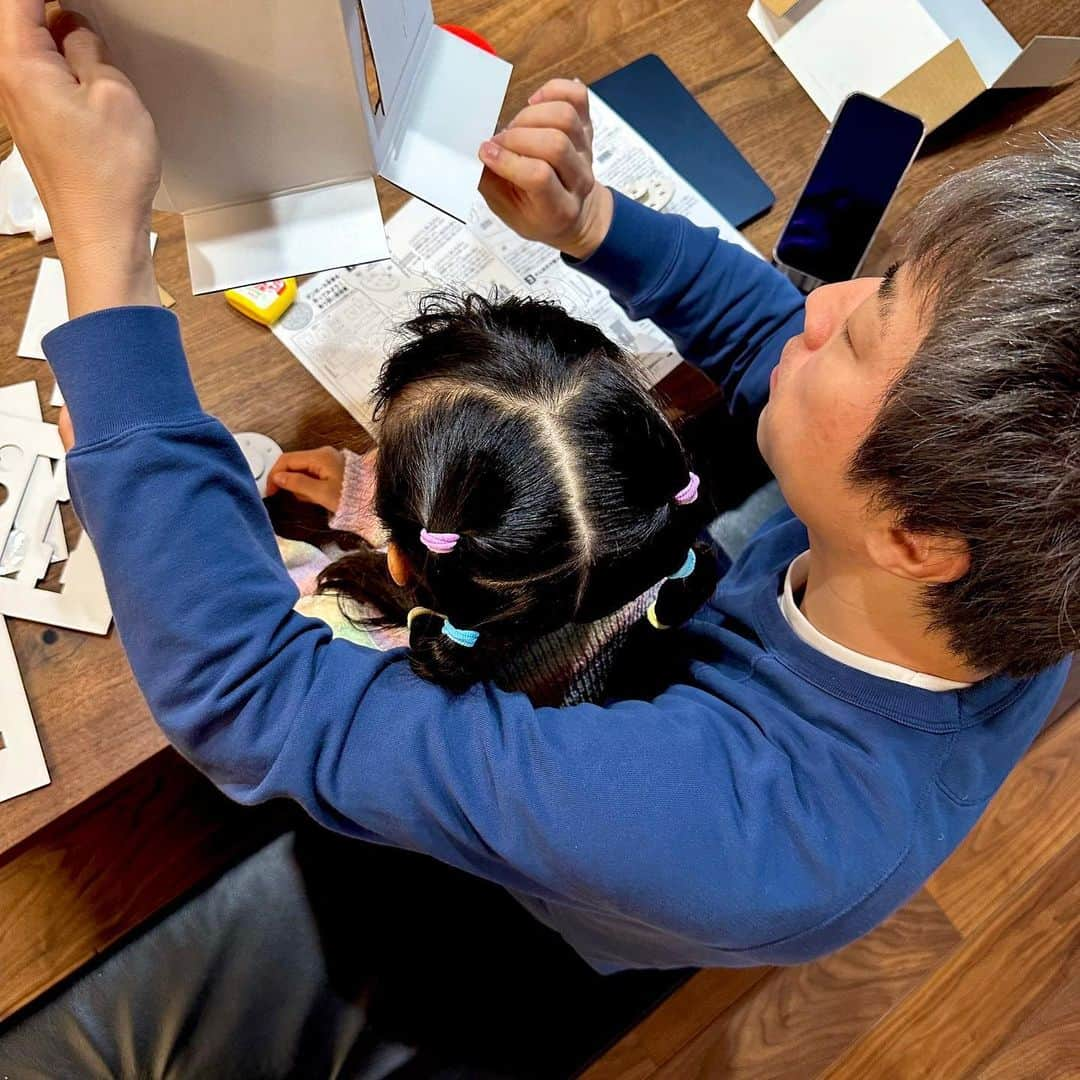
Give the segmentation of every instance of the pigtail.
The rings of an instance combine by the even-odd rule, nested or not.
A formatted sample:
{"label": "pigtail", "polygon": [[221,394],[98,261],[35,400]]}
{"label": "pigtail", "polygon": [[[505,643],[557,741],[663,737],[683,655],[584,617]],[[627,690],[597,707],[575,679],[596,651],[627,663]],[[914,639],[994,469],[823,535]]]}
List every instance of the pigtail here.
{"label": "pigtail", "polygon": [[479,636],[470,644],[462,643],[470,640],[472,632],[455,630],[452,635],[447,633],[448,622],[444,616],[429,609],[420,607],[412,610],[408,617],[410,655],[409,662],[414,672],[421,677],[458,692],[463,691],[483,677],[492,663],[491,650],[482,644]]}
{"label": "pigtail", "polygon": [[718,562],[712,546],[704,541],[698,541],[691,548],[683,567],[690,567],[685,575],[669,577],[662,583],[656,598],[649,609],[648,620],[655,629],[666,629],[679,626],[688,621],[709,600],[716,588],[720,575]]}

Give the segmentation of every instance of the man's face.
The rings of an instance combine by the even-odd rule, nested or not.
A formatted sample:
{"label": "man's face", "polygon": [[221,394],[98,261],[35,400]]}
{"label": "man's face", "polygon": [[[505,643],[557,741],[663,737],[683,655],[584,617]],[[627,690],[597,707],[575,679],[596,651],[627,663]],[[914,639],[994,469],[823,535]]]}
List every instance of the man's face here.
{"label": "man's face", "polygon": [[852,554],[862,555],[867,496],[847,483],[846,470],[878,411],[886,390],[912,357],[925,332],[919,321],[920,300],[911,284],[909,272],[901,266],[881,278],[866,278],[820,288],[807,297],[805,331],[788,342],[772,375],[770,397],[758,424],[758,446],[778,481],[789,505],[816,538]]}

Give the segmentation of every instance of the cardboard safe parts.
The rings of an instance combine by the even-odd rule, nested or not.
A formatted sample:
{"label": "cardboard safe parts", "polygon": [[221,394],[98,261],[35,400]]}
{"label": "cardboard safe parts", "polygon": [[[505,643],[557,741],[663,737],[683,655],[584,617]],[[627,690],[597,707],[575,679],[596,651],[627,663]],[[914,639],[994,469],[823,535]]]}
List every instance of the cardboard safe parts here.
{"label": "cardboard safe parts", "polygon": [[1023,49],[981,0],[754,0],[748,16],[826,117],[831,120],[848,94],[860,90],[922,117],[930,131],[989,88],[1048,87],[1064,78],[1080,58],[1080,37],[1037,36]]}
{"label": "cardboard safe parts", "polygon": [[155,207],[183,214],[193,291],[198,294],[388,257],[374,179],[376,174],[458,218],[467,216],[482,170],[476,151],[495,129],[512,66],[435,26],[429,0],[152,0],[64,0],[63,6],[85,16],[105,40],[115,62],[135,84],[154,119],[163,152],[163,181]]}

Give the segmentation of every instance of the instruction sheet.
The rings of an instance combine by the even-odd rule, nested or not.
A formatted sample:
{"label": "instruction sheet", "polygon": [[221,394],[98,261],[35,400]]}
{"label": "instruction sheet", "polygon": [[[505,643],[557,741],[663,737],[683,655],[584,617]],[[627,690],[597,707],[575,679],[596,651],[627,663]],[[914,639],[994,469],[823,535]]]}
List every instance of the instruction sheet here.
{"label": "instruction sheet", "polygon": [[[631,321],[601,286],[567,266],[554,248],[522,239],[505,227],[478,196],[465,224],[414,198],[386,224],[391,259],[317,274],[302,285],[297,300],[273,331],[307,369],[360,424],[373,431],[370,395],[383,361],[395,345],[397,327],[416,312],[419,298],[434,290],[474,291],[486,295],[495,289],[559,301],[572,315],[597,325],[618,344],[639,357],[651,386],[657,384],[680,360],[671,339],[650,321]],[[718,228],[721,237],[758,254],[736,229],[600,98],[590,93],[590,107],[594,130],[594,170],[599,181],[660,211],[683,214],[698,225]]]}

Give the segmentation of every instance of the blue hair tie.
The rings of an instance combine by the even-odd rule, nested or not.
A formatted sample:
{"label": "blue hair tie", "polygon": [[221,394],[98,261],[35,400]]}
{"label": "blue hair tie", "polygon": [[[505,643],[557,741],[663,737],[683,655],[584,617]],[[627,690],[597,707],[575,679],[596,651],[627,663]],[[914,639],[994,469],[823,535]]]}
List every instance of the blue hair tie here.
{"label": "blue hair tie", "polygon": [[675,572],[667,576],[669,580],[680,580],[690,577],[694,571],[696,566],[696,552],[691,548],[688,552],[686,559],[680,568]]}
{"label": "blue hair tie", "polygon": [[455,627],[447,617],[443,622],[442,633],[456,644],[465,648],[473,648],[477,643],[480,636],[479,630],[465,630]]}

